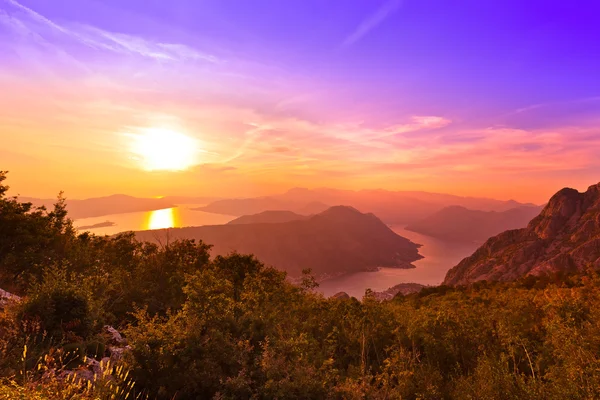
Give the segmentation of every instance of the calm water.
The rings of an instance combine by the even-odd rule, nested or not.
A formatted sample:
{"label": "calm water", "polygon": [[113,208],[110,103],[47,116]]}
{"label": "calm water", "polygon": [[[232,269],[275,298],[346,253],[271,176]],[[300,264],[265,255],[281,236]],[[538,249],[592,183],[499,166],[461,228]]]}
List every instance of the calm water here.
{"label": "calm water", "polygon": [[224,224],[232,220],[237,217],[190,210],[201,205],[187,204],[176,207],[146,212],[137,212],[121,214],[108,215],[100,217],[84,218],[74,221],[75,227],[90,226],[108,221],[116,224],[114,226],[86,229],[95,234],[102,235],[110,235],[125,231],[168,228],[179,227],[209,225],[217,225]]}
{"label": "calm water", "polygon": [[396,233],[413,241],[423,245],[418,252],[426,258],[412,263],[417,267],[413,269],[405,269],[383,268],[375,272],[361,272],[327,280],[321,283],[319,289],[326,297],[342,291],[360,299],[364,294],[365,290],[369,288],[375,291],[383,291],[399,283],[407,283],[411,282],[429,285],[437,285],[442,282],[447,271],[465,257],[473,253],[480,246],[476,244],[454,243],[446,242],[438,239],[405,230],[403,226],[391,227]]}
{"label": "calm water", "polygon": [[[465,257],[473,253],[478,246],[477,244],[454,243],[447,242],[406,230],[401,226],[391,227],[396,233],[422,245],[419,251],[425,258],[413,263],[418,268],[410,269],[403,269],[383,268],[375,272],[365,272],[347,275],[337,278],[330,279],[321,283],[319,289],[324,295],[329,296],[342,291],[361,299],[367,288],[377,291],[382,291],[399,283],[412,282],[430,285],[436,285],[442,282],[447,271]],[[190,210],[201,205],[185,205],[177,207],[147,212],[139,212],[81,219],[75,221],[75,227],[88,226],[108,221],[115,222],[114,226],[102,227],[88,230],[94,233],[101,235],[133,230],[158,229],[176,227],[225,224],[236,217]]]}

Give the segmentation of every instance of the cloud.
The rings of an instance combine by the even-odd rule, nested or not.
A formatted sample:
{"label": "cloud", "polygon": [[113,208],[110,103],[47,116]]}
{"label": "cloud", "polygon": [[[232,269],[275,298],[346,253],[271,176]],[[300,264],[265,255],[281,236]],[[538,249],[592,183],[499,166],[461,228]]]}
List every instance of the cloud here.
{"label": "cloud", "polygon": [[140,36],[108,31],[94,26],[79,24],[60,24],[21,4],[14,0],[0,0],[13,8],[9,10],[0,10],[0,24],[4,25],[17,35],[25,39],[35,39],[36,43],[45,45],[54,51],[62,48],[66,48],[65,44],[79,44],[96,50],[107,51],[124,55],[138,56],[164,62],[203,61],[213,63],[220,61],[216,56],[204,53],[187,45],[179,43],[165,43],[153,41]]}
{"label": "cloud", "polygon": [[353,33],[350,34],[344,41],[342,45],[345,47],[352,45],[374,29],[393,13],[399,9],[402,4],[402,0],[388,0],[380,6],[374,13],[370,15],[360,23]]}
{"label": "cloud", "polygon": [[237,168],[233,166],[221,164],[206,163],[201,165],[197,168],[205,172],[215,173],[219,173],[236,170]]}
{"label": "cloud", "polygon": [[600,150],[600,136],[594,134],[595,130],[569,128],[532,130],[497,127],[476,129],[450,128],[451,120],[437,116],[413,116],[406,122],[379,128],[365,126],[361,123],[318,124],[296,119],[274,119],[262,120],[256,115],[252,141],[245,143],[235,160],[228,160],[245,172],[258,176],[312,176],[327,179],[346,177],[356,180],[371,179],[386,184],[382,177],[397,176],[397,181],[408,181],[412,179],[462,179],[467,173],[471,179],[482,179],[486,176],[513,176],[525,173],[534,174],[550,174],[562,171],[577,171],[600,164],[595,156]]}
{"label": "cloud", "polygon": [[384,132],[371,139],[380,139],[386,137],[400,135],[406,133],[415,132],[423,130],[437,129],[445,127],[451,124],[452,121],[443,117],[435,116],[413,116],[410,123],[397,125],[386,128]]}
{"label": "cloud", "polygon": [[293,149],[287,146],[273,146],[272,149],[273,152],[278,153],[284,153],[289,152]]}
{"label": "cloud", "polygon": [[199,60],[215,63],[219,61],[218,57],[211,55],[202,53],[186,45],[177,43],[163,43],[150,41],[141,37],[127,34],[111,32],[87,25],[82,25],[71,29],[70,34],[79,41],[91,47],[98,49],[103,49],[118,53],[125,54],[136,55],[161,61],[176,61]]}

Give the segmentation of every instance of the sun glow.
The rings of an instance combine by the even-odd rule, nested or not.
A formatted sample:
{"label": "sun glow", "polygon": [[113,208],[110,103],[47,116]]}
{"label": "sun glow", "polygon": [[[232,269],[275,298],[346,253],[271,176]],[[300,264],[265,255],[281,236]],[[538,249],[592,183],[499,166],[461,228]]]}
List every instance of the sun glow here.
{"label": "sun glow", "polygon": [[177,224],[174,208],[169,208],[167,209],[156,210],[150,212],[148,218],[147,228],[151,230],[158,229],[174,228]]}
{"label": "sun glow", "polygon": [[163,129],[148,129],[142,133],[133,135],[132,151],[140,161],[145,169],[150,170],[166,170],[175,171],[184,170],[198,163],[199,146],[197,140],[179,132]]}

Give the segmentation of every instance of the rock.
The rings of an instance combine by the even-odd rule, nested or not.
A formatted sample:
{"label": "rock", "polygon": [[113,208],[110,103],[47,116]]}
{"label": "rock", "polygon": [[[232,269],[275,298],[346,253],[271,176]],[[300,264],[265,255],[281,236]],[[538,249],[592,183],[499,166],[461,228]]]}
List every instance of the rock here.
{"label": "rock", "polygon": [[124,354],[131,350],[131,346],[127,345],[126,345],[122,347],[114,346],[109,346],[108,349],[110,356],[110,360],[114,362],[119,361],[123,359]]}
{"label": "rock", "polygon": [[98,376],[100,376],[102,372],[102,366],[100,362],[93,358],[86,358],[86,362],[85,363],[88,369]]}
{"label": "rock", "polygon": [[127,341],[113,326],[105,325],[104,328],[104,332],[107,339],[107,349],[110,355],[108,359],[112,362],[116,362],[122,359],[125,353],[131,350],[131,346],[127,345]]}
{"label": "rock", "polygon": [[426,286],[421,284],[415,283],[401,283],[381,292],[373,292],[373,296],[380,301],[389,300],[393,298],[398,294],[407,295],[412,293],[416,293]]}
{"label": "rock", "polygon": [[104,331],[107,335],[109,340],[108,343],[114,345],[125,345],[126,341],[122,336],[114,327],[107,325],[105,326],[104,327]]}
{"label": "rock", "polygon": [[18,301],[22,299],[18,296],[8,292],[2,289],[0,289],[0,300]]}
{"label": "rock", "polygon": [[63,380],[73,376],[73,381],[79,384],[86,384],[88,381],[93,382],[101,378],[111,380],[115,378],[110,374],[110,370],[114,364],[110,358],[106,357],[99,361],[93,358],[86,358],[83,366],[73,370],[63,370],[57,375],[54,369],[46,371],[44,374],[43,379],[57,378]]}
{"label": "rock", "polygon": [[8,304],[12,302],[17,302],[21,300],[21,298],[20,297],[1,289],[0,290],[0,309],[5,307]]}
{"label": "rock", "polygon": [[352,297],[345,292],[340,292],[331,296],[331,298],[335,299],[346,300],[344,299],[349,299]]}
{"label": "rock", "polygon": [[526,228],[508,231],[491,238],[471,256],[464,259],[459,264],[448,271],[444,284],[449,285],[462,285],[481,280],[502,281],[512,281],[528,275],[540,275],[559,272],[582,271],[589,267],[600,268],[600,184],[591,186],[586,192],[581,193],[574,189],[565,188],[555,194],[537,217],[532,220]]}

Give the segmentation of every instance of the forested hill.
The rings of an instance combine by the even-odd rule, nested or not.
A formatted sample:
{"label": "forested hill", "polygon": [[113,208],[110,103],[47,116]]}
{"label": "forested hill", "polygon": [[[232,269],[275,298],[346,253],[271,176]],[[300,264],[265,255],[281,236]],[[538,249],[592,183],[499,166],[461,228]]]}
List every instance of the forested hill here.
{"label": "forested hill", "polygon": [[351,207],[337,206],[311,217],[280,223],[260,223],[234,224],[180,228],[158,231],[140,231],[135,234],[141,240],[164,242],[169,239],[197,239],[213,245],[212,255],[224,255],[232,251],[254,254],[262,261],[288,273],[291,277],[299,277],[303,269],[311,268],[314,274],[319,278],[354,272],[372,270],[378,267],[414,268],[411,263],[423,257],[418,254],[418,245],[405,238],[398,235],[372,214],[364,214]]}
{"label": "forested hill", "polygon": [[314,291],[315,279],[305,274],[300,285],[291,285],[283,272],[267,266],[253,256],[234,253],[210,258],[208,245],[184,239],[159,245],[137,241],[132,233],[103,238],[88,233],[78,234],[72,227],[63,202],[48,210],[37,210],[8,196],[3,175],[0,171],[0,287],[20,297],[0,291],[0,399],[80,400],[173,399],[322,399],[326,400],[393,399],[514,399],[525,400],[600,399],[600,277],[594,273],[525,278],[508,284],[479,282],[467,287],[427,287],[416,293],[381,302],[369,291],[361,301],[351,298],[325,298]]}

